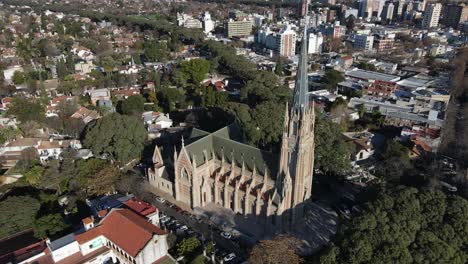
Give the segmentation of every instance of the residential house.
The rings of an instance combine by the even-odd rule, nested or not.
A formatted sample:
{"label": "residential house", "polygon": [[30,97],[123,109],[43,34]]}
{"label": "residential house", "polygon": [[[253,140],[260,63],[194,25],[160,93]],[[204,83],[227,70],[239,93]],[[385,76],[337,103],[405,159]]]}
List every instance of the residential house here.
{"label": "residential house", "polygon": [[90,100],[93,105],[97,105],[97,101],[102,100],[111,100],[111,97],[110,90],[106,88],[101,88],[103,89],[97,89],[89,90],[85,91],[85,94],[87,94],[90,96]]}
{"label": "residential house", "polygon": [[47,117],[58,116],[59,111],[58,106],[61,103],[67,101],[71,101],[75,98],[71,96],[59,96],[54,98],[50,101],[49,105],[46,106],[46,115]]}
{"label": "residential house", "polygon": [[372,144],[372,139],[374,135],[369,132],[365,131],[363,132],[347,132],[342,134],[346,137],[346,141],[351,142],[354,146],[354,150],[351,157],[352,162],[355,164],[365,160],[371,157],[374,153],[374,148]]}
{"label": "residential house", "polygon": [[70,117],[83,120],[84,123],[86,124],[101,117],[97,111],[95,110],[90,110],[84,107],[81,107]]}
{"label": "residential house", "polygon": [[20,138],[9,143],[5,146],[0,148],[0,162],[2,167],[7,169],[13,167],[22,157],[22,151],[29,148],[35,148],[39,145],[40,139],[34,138]]}
{"label": "residential house", "polygon": [[71,148],[76,149],[81,149],[81,144],[79,140],[53,140],[52,137],[49,141],[41,140],[37,146],[37,150],[39,154],[40,163],[44,164],[51,160],[55,160],[60,158],[60,156],[64,150]]}

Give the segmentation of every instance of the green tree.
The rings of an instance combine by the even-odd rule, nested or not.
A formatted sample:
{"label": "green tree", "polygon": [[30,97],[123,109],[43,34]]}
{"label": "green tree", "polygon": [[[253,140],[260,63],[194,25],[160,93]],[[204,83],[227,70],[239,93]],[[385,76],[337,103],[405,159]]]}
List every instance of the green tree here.
{"label": "green tree", "polygon": [[203,59],[193,59],[191,60],[182,62],[180,65],[182,73],[190,79],[192,83],[197,84],[198,84],[204,79],[208,73],[210,69],[210,64],[207,60]]}
{"label": "green tree", "polygon": [[315,167],[327,174],[341,174],[351,169],[350,157],[351,153],[351,146],[346,142],[345,142],[338,125],[326,119],[323,115],[316,111],[315,132]]}
{"label": "green tree", "polygon": [[119,108],[118,106],[119,113],[126,115],[129,115],[140,114],[144,111],[144,107],[145,99],[140,95],[133,95],[135,96],[131,96],[124,100],[120,102]]}
{"label": "green tree", "polygon": [[177,247],[177,254],[180,256],[187,256],[193,253],[196,249],[200,247],[201,245],[200,241],[195,237],[189,237],[191,238],[186,238],[181,241],[181,242],[177,244],[176,249]]}
{"label": "green tree", "polygon": [[88,127],[85,133],[85,137],[83,142],[85,147],[89,148],[96,154],[101,155],[105,154],[110,156],[113,159],[123,162],[127,162],[135,158],[139,158],[143,149],[147,133],[142,122],[137,118],[130,116],[121,115],[116,113],[112,113],[98,120],[93,124]]}
{"label": "green tree", "polygon": [[39,201],[29,196],[10,196],[0,202],[0,211],[2,212],[0,215],[0,226],[3,228],[0,228],[0,238],[9,235],[19,232],[32,227],[33,225],[36,214],[40,207]]}
{"label": "green tree", "polygon": [[325,83],[325,86],[327,90],[335,90],[338,83],[344,81],[344,78],[341,72],[338,71],[333,69],[327,69],[325,72],[325,76],[323,77],[322,82]]}
{"label": "green tree", "polygon": [[39,218],[34,221],[34,235],[38,238],[43,239],[47,238],[54,237],[60,234],[69,227],[65,222],[61,214],[48,214],[43,216]]}
{"label": "green tree", "polygon": [[436,192],[425,190],[419,191],[413,188],[400,188],[384,191],[379,191],[376,199],[367,204],[361,215],[353,218],[350,222],[344,224],[340,228],[333,244],[323,251],[320,257],[321,263],[456,263],[467,263],[468,255],[464,247],[468,241],[468,231],[466,227],[468,223],[468,201],[458,196],[447,196],[441,192]]}
{"label": "green tree", "polygon": [[185,103],[185,97],[183,92],[181,89],[171,88],[162,88],[157,94],[158,101],[160,102],[160,106],[164,109],[165,112],[171,112],[175,110],[179,107],[184,103]]}
{"label": "green tree", "polygon": [[16,71],[13,73],[12,80],[15,85],[17,85],[24,84],[26,81],[26,77],[24,73],[20,71]]}
{"label": "green tree", "polygon": [[377,167],[376,174],[391,182],[398,182],[405,174],[408,171],[412,168],[412,166],[409,155],[409,149],[397,141],[389,140],[386,144],[385,150],[381,153],[380,157],[381,161]]}
{"label": "green tree", "polygon": [[44,167],[40,166],[34,166],[28,171],[24,174],[25,177],[28,183],[32,185],[36,185],[40,183],[41,180],[45,170]]}
{"label": "green tree", "polygon": [[18,121],[22,122],[31,121],[35,121],[40,122],[45,119],[45,110],[43,106],[39,102],[23,97],[14,97],[7,111],[7,115],[12,115],[16,117]]}

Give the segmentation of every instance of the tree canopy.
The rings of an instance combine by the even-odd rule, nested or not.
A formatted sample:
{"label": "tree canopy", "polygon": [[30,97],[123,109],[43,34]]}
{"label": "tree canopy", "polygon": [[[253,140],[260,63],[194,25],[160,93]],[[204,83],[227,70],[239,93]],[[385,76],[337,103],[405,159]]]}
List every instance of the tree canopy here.
{"label": "tree canopy", "polygon": [[137,118],[130,116],[121,115],[117,113],[112,113],[98,120],[93,124],[88,127],[85,133],[85,137],[83,142],[85,147],[90,148],[95,154],[102,155],[108,155],[113,159],[123,162],[127,162],[135,158],[139,158],[143,149],[147,133],[141,121]]}
{"label": "tree canopy", "polygon": [[315,134],[315,167],[327,174],[341,174],[347,171],[351,168],[350,158],[352,146],[345,142],[338,125],[326,119],[320,112],[316,111]]}
{"label": "tree canopy", "polygon": [[144,110],[144,104],[146,100],[140,95],[133,95],[124,100],[119,102],[118,107],[118,109],[121,114],[128,115],[141,114]]}
{"label": "tree canopy", "polygon": [[419,191],[413,188],[398,189],[379,193],[376,200],[366,205],[362,215],[352,219],[350,223],[341,227],[333,244],[326,248],[320,258],[321,263],[445,263],[459,264],[468,262],[468,255],[465,248],[468,243],[468,201],[458,196],[446,196],[444,193],[424,190]]}
{"label": "tree canopy", "polygon": [[0,228],[0,238],[33,227],[33,225],[36,214],[40,207],[40,204],[38,200],[29,196],[11,196],[0,202],[0,226],[3,228]]}
{"label": "tree canopy", "polygon": [[182,62],[180,65],[181,69],[181,71],[192,83],[196,84],[200,84],[200,83],[206,76],[210,69],[210,64],[207,60],[203,59],[193,59],[191,60]]}
{"label": "tree canopy", "polygon": [[7,113],[8,115],[12,115],[16,117],[18,121],[22,122],[31,121],[42,122],[45,118],[45,110],[43,106],[39,102],[23,97],[14,97],[11,103],[8,108]]}
{"label": "tree canopy", "polygon": [[251,252],[249,256],[249,263],[270,264],[280,264],[285,263],[294,264],[298,264],[303,262],[302,258],[296,254],[299,241],[291,236],[285,235],[280,235],[270,240],[262,240],[259,244],[255,245]]}

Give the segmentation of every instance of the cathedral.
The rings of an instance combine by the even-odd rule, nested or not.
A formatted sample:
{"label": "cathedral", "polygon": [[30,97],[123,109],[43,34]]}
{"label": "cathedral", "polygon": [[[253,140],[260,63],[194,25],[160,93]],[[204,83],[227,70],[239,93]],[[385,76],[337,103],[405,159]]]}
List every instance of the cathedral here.
{"label": "cathedral", "polygon": [[309,104],[307,71],[308,65],[306,28],[304,33],[299,61],[293,100],[290,106],[286,105],[282,137],[281,150],[279,156],[259,149],[243,143],[243,136],[235,123],[212,133],[207,132],[194,128],[189,136],[182,140],[182,144],[180,150],[174,149],[174,155],[171,167],[166,165],[158,147],[155,148],[153,157],[154,167],[148,171],[148,177],[151,184],[161,190],[173,196],[177,200],[187,204],[192,208],[201,207],[211,203],[230,209],[236,213],[248,216],[252,216],[262,223],[286,229],[297,220],[302,218],[304,211],[304,202],[311,197],[314,160],[314,127],[315,121],[314,106]]}

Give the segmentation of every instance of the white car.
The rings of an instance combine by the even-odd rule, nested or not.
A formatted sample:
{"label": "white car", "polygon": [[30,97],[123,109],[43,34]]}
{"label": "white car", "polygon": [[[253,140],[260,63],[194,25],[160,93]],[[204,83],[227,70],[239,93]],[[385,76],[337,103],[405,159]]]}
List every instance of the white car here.
{"label": "white car", "polygon": [[224,257],[224,261],[227,262],[232,260],[236,258],[236,257],[235,253],[231,253],[229,254]]}
{"label": "white car", "polygon": [[188,230],[188,227],[185,225],[182,226],[178,228],[180,229],[177,230],[184,231]]}
{"label": "white car", "polygon": [[165,203],[167,201],[165,199],[161,197],[157,197],[156,200],[161,203]]}
{"label": "white car", "polygon": [[160,219],[160,223],[164,224],[167,223],[170,219],[170,217],[166,217],[168,216],[161,218]]}
{"label": "white car", "polygon": [[229,239],[233,238],[232,237],[231,233],[227,232],[221,232],[220,235],[224,238]]}

